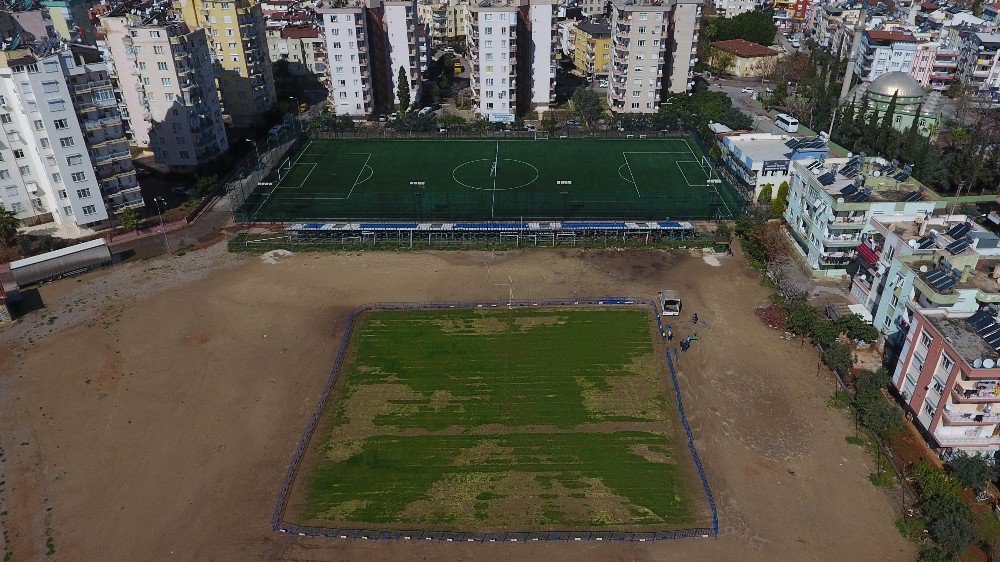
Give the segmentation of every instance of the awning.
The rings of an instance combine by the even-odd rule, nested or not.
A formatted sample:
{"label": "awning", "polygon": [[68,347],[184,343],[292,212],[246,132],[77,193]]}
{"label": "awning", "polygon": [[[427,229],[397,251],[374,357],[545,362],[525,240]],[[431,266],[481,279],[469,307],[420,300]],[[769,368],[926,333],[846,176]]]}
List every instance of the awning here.
{"label": "awning", "polygon": [[866,262],[870,265],[874,265],[879,261],[879,257],[869,246],[862,242],[857,248],[857,252],[860,257]]}

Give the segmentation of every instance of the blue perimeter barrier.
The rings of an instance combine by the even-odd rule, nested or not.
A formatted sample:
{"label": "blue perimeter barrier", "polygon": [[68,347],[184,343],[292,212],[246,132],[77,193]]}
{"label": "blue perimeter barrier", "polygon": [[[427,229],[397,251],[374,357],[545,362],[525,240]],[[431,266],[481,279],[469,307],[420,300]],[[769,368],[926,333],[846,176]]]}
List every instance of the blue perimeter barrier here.
{"label": "blue perimeter barrier", "polygon": [[668,346],[666,352],[666,359],[674,390],[681,421],[694,462],[710,507],[712,522],[712,528],[699,527],[675,530],[642,532],[618,531],[527,531],[469,532],[369,529],[341,529],[303,526],[281,521],[292,485],[307,447],[335,383],[358,316],[371,310],[422,310],[551,307],[592,306],[649,306],[664,342],[669,324],[664,323],[656,302],[647,298],[610,296],[597,298],[520,300],[512,301],[405,303],[375,303],[359,306],[351,312],[329,376],[319,401],[301,438],[284,479],[271,522],[272,530],[292,535],[341,539],[372,540],[431,540],[443,542],[526,542],[549,541],[606,541],[647,542],[693,538],[717,538],[719,531],[718,515],[715,500],[694,443],[693,433],[687,420],[674,363]]}

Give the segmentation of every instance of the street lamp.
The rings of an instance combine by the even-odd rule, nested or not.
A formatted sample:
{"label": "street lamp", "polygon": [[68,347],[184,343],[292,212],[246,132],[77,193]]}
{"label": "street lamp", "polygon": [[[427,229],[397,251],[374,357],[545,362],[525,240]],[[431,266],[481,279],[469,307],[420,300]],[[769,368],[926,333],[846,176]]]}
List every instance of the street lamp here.
{"label": "street lamp", "polygon": [[157,212],[159,220],[161,231],[163,235],[164,246],[164,250],[165,254],[169,254],[169,244],[168,246],[167,236],[162,218],[162,210],[166,208],[166,202],[162,197],[158,196],[153,198],[156,205]]}
{"label": "street lamp", "polygon": [[260,159],[260,154],[258,148],[258,146],[255,140],[250,138],[245,138],[244,140],[253,144],[254,150],[255,150],[255,154],[258,160]]}
{"label": "street lamp", "polygon": [[304,131],[304,126],[301,119],[301,112],[300,108],[301,104],[299,99],[294,96],[289,96],[288,100],[292,100],[295,102],[294,109],[295,109],[294,113],[296,118],[299,122],[300,133]]}

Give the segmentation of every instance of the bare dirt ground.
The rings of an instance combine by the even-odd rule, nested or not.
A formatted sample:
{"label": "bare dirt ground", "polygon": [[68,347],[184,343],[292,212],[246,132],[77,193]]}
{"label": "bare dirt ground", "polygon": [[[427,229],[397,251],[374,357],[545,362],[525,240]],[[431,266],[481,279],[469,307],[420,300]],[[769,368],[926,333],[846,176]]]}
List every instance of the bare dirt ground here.
{"label": "bare dirt ground", "polygon": [[[141,262],[40,288],[46,306],[0,334],[0,445],[4,450],[1,524],[9,533],[13,561],[44,558],[46,534],[52,534],[55,560],[197,559],[224,560],[472,559],[617,560],[631,559],[756,560],[912,559],[916,551],[892,528],[896,503],[866,480],[871,466],[861,449],[843,441],[854,429],[844,413],[825,407],[832,385],[816,375],[816,352],[779,338],[753,315],[754,306],[766,303],[766,293],[739,257],[706,259],[698,252],[560,250],[500,253],[358,253],[293,255],[265,265],[257,256],[235,256],[216,246],[184,255]],[[514,283],[514,298],[615,294],[653,295],[658,289],[679,288],[688,314],[697,311],[708,327],[699,326],[700,341],[680,358],[682,392],[698,446],[719,505],[721,538],[660,543],[418,544],[304,540],[273,533],[268,525],[285,470],[326,379],[347,314],[357,304],[378,300],[508,299],[508,275]],[[674,332],[683,337],[689,328],[681,320]]]}

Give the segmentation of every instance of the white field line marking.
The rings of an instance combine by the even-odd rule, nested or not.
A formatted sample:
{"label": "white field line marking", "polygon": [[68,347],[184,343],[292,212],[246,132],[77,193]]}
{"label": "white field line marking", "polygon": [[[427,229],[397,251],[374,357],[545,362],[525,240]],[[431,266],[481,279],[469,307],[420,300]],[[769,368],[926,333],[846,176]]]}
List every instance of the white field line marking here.
{"label": "white field line marking", "polygon": [[632,178],[632,182],[636,191],[637,196],[641,198],[641,194],[639,191],[637,183],[635,179],[634,174],[627,159],[627,153],[623,152],[623,158],[625,162],[626,167],[628,167],[629,173]]}
{"label": "white field line marking", "polygon": [[697,164],[699,163],[696,161],[675,161],[675,164],[678,168],[685,180],[689,187],[707,187],[708,184],[692,184],[684,172],[680,164],[682,162],[689,162]]}

